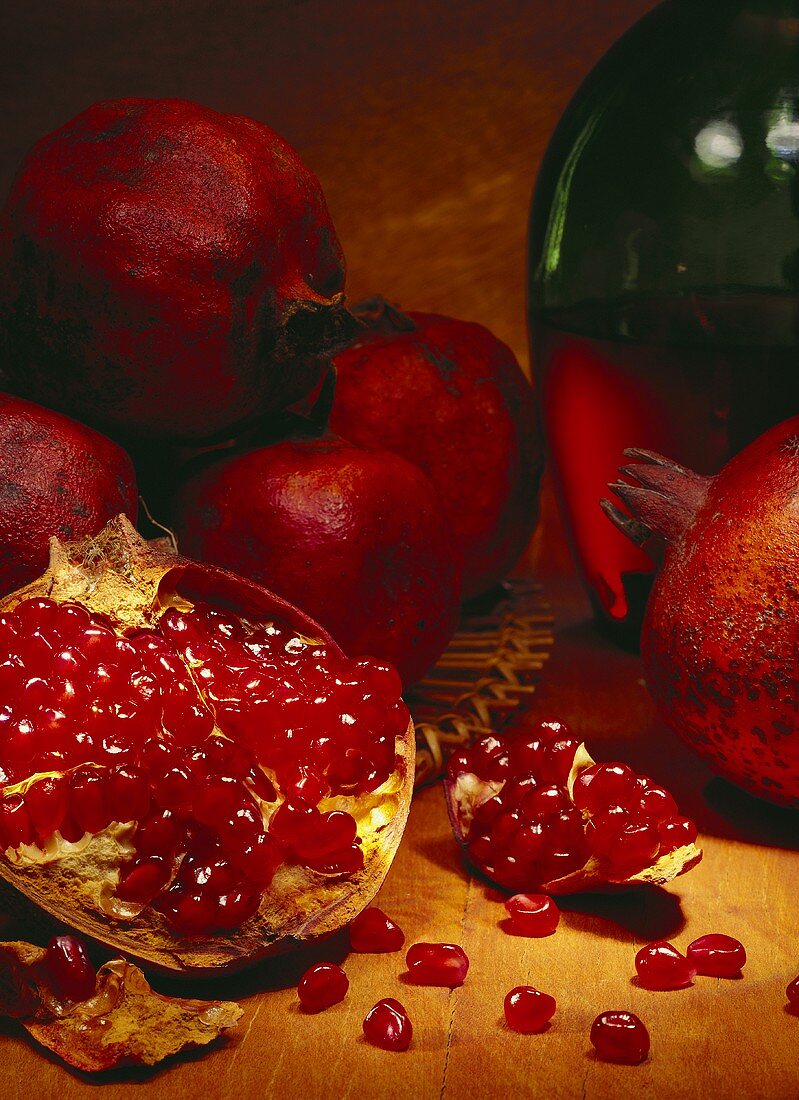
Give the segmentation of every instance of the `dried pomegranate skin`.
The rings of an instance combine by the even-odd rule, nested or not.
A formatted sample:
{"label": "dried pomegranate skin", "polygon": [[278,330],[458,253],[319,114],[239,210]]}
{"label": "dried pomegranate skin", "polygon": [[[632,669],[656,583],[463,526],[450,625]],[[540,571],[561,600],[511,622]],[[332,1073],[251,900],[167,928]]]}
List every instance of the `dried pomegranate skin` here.
{"label": "dried pomegranate skin", "polygon": [[714,478],[703,478],[657,455],[632,450],[623,474],[639,484],[620,483],[613,486],[637,518],[627,522],[616,512],[615,521],[638,541],[648,535],[666,547],[645,616],[640,645],[648,683],[663,719],[719,773],[763,799],[799,807],[799,673],[796,658],[797,640],[796,590],[799,583],[799,532],[795,520],[799,489],[799,416],[773,427],[727,463]]}
{"label": "dried pomegranate skin", "polygon": [[66,546],[54,539],[51,566],[42,578],[0,602],[0,672],[4,701],[0,711],[0,874],[36,904],[92,937],[163,969],[196,973],[241,966],[297,942],[328,934],[349,923],[377,892],[397,848],[408,809],[413,780],[413,734],[395,670],[368,659],[349,660],[314,621],[270,592],[216,568],[203,566],[145,544],[122,515],[95,538]]}
{"label": "dried pomegranate skin", "polygon": [[135,523],[138,503],[135,472],[130,458],[122,448],[98,432],[52,410],[6,393],[0,393],[0,593],[10,592],[40,575],[48,563],[50,538],[73,539],[95,534],[110,520],[122,511]]}
{"label": "dried pomegranate skin", "polygon": [[458,622],[461,587],[461,561],[434,487],[422,472],[397,455],[358,447],[337,437],[286,440],[211,463],[187,482],[179,495],[174,522],[183,550],[198,559],[231,569],[264,585],[301,606],[326,627],[347,654],[371,654],[397,668],[406,688],[421,677],[442,653]]}
{"label": "dried pomegranate skin", "polygon": [[478,595],[500,581],[518,559],[535,527],[538,512],[537,493],[544,460],[533,391],[511,350],[482,325],[419,311],[403,314],[377,298],[354,309],[366,321],[367,329],[334,359],[338,379],[330,420],[331,430],[363,446],[390,450],[419,466],[436,485],[452,528],[464,551],[464,595]]}
{"label": "dried pomegranate skin", "polygon": [[509,738],[489,735],[450,758],[443,788],[454,834],[472,865],[492,882],[516,895],[506,903],[510,917],[502,926],[523,935],[523,924],[543,924],[538,934],[549,934],[557,926],[558,910],[544,894],[569,894],[584,890],[622,887],[637,883],[662,884],[693,867],[702,857],[695,824],[691,820],[672,816],[676,804],[667,791],[618,762],[596,764],[565,723],[551,719],[539,719]]}
{"label": "dried pomegranate skin", "polygon": [[351,322],[342,307],[344,268],[342,253],[317,179],[274,131],[252,119],[224,114],[185,100],[130,98],[96,103],[34,145],[21,165],[0,219],[0,313],[6,335],[5,366],[14,391],[87,420],[115,435],[193,442],[219,437],[255,415],[283,409],[312,391],[326,356],[350,331]]}

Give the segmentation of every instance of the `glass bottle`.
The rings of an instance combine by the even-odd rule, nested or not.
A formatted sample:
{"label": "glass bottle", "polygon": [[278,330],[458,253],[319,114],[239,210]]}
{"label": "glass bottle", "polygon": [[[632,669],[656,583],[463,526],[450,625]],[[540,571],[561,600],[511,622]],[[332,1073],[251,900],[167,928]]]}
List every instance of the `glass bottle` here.
{"label": "glass bottle", "polygon": [[633,27],[600,61],[570,102],[550,142],[540,170],[530,217],[528,306],[533,368],[538,384],[555,485],[577,561],[601,623],[623,639],[637,637],[651,572],[651,561],[614,529],[597,505],[618,473],[624,447],[653,449],[710,474],[769,425],[799,411],[799,4],[769,0],[667,0]]}

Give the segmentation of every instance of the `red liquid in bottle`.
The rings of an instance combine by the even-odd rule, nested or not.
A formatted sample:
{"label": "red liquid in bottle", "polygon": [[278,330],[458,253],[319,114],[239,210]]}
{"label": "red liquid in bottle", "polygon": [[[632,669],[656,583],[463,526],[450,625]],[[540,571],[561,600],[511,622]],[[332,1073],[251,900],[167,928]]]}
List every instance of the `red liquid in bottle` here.
{"label": "red liquid in bottle", "polygon": [[586,307],[538,314],[533,320],[537,375],[553,475],[563,515],[577,561],[600,619],[621,638],[636,639],[653,572],[650,558],[617,531],[599,508],[601,497],[612,497],[607,484],[618,479],[624,448],[634,447],[657,451],[703,473],[713,474],[735,453],[772,424],[799,411],[799,321],[799,301],[790,296],[747,294],[706,301],[696,296]]}

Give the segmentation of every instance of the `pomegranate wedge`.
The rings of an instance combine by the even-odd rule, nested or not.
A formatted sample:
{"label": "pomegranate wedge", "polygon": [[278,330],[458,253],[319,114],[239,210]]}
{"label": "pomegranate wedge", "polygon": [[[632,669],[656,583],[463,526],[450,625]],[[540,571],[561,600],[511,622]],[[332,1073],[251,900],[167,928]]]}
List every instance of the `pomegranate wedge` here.
{"label": "pomegranate wedge", "polygon": [[673,797],[663,788],[621,763],[594,764],[586,749],[562,721],[542,719],[534,729],[509,741],[492,735],[450,759],[444,788],[455,836],[474,865],[489,879],[506,889],[562,894],[640,883],[661,884],[692,868],[703,856],[696,844],[697,828],[688,818],[679,816]]}
{"label": "pomegranate wedge", "polygon": [[302,940],[329,933],[347,924],[373,898],[394,856],[407,816],[413,780],[414,735],[396,671],[367,657],[349,661],[323,630],[286,601],[232,574],[177,557],[145,543],[124,517],[116,518],[95,538],[67,545],[54,540],[47,574],[0,603],[0,874],[41,908],[108,945],[164,969],[194,973],[238,966]]}

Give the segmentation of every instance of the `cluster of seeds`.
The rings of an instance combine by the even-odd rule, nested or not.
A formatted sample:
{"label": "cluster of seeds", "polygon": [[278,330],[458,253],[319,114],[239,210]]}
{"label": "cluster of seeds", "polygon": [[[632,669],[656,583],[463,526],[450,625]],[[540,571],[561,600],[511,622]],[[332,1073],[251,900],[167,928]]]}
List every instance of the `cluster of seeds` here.
{"label": "cluster of seeds", "polygon": [[350,874],[364,865],[356,818],[327,801],[376,791],[395,768],[395,738],[405,732],[409,718],[395,670],[369,659],[345,660],[324,646],[273,624],[250,624],[229,613],[200,604],[187,611],[167,609],[154,628],[120,635],[110,621],[76,604],[30,598],[0,617],[0,745],[0,780],[7,789],[0,803],[0,845],[4,851],[25,844],[45,845],[57,832],[67,842],[101,831],[114,822],[135,822],[135,857],[121,871],[116,895],[124,902],[154,905],[181,935],[237,927],[257,910],[262,892],[281,862],[296,862],[326,875]]}
{"label": "cluster of seeds", "polygon": [[638,981],[645,988],[652,990],[673,990],[690,986],[696,974],[721,978],[739,978],[746,961],[746,952],[739,940],[724,934],[712,933],[698,938],[689,944],[685,956],[668,941],[656,941],[641,948],[636,956],[635,963]]}
{"label": "cluster of seeds", "polygon": [[489,735],[472,748],[453,755],[448,764],[449,782],[474,776],[496,792],[475,806],[466,837],[467,850],[472,861],[494,881],[508,889],[522,889],[549,882],[579,870],[591,859],[598,861],[612,877],[632,876],[662,855],[695,841],[698,832],[693,822],[679,815],[671,793],[622,763],[588,765],[577,773],[570,792],[568,783],[580,743],[563,721],[543,720],[534,732],[509,740]]}

